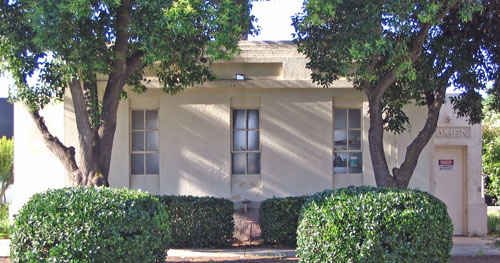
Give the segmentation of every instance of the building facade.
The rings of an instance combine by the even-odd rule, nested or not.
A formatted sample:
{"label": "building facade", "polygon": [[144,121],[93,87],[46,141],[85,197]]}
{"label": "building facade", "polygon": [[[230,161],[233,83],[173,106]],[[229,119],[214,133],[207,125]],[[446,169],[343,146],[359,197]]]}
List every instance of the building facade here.
{"label": "building facade", "polygon": [[[162,93],[152,76],[148,92],[141,94],[129,93],[128,99],[120,103],[109,178],[111,186],[140,189],[157,194],[169,194],[224,197],[234,201],[238,207],[246,199],[254,208],[263,200],[269,198],[312,194],[319,191],[355,185],[376,185],[368,147],[368,103],[364,94],[355,90],[346,79],[340,79],[329,89],[319,87],[310,81],[310,72],[305,68],[306,58],[298,53],[292,42],[241,42],[242,53],[231,61],[215,62],[210,66],[219,80],[189,88],[173,96]],[[442,110],[436,133],[422,153],[409,188],[417,188],[435,195],[445,201],[455,225],[455,235],[486,234],[486,207],[482,193],[481,160],[481,125],[470,126],[463,120],[456,118],[450,105],[446,103]],[[13,210],[18,209],[33,193],[67,184],[62,165],[45,147],[36,129],[22,106],[16,105],[15,162],[16,178]],[[413,124],[407,132],[397,135],[386,133],[384,138],[387,160],[390,167],[398,166],[403,161],[406,149],[425,121],[426,109],[408,105],[405,110]],[[71,98],[67,97],[64,102],[47,108],[44,113],[49,129],[67,145],[75,145],[78,139]],[[101,78],[100,86],[105,86],[105,78]]]}

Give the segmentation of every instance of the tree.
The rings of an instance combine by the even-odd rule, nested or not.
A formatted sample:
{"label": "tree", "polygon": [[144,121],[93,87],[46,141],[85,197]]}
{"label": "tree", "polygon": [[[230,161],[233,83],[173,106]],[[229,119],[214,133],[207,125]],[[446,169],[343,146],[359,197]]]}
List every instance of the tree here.
{"label": "tree", "polygon": [[[237,44],[241,35],[255,32],[251,23],[253,19],[249,14],[251,6],[248,0],[102,0],[67,0],[59,1],[37,0],[13,0],[0,3],[0,56],[7,64],[6,69],[12,74],[18,89],[13,98],[26,104],[48,148],[61,160],[73,184],[93,186],[108,185],[108,180],[113,140],[116,126],[117,110],[120,99],[127,96],[123,86],[129,84],[134,92],[146,91],[144,75],[145,68],[149,67],[155,71],[164,92],[174,94],[191,85],[214,79],[208,67],[211,61],[228,58],[239,50]],[[71,92],[79,137],[79,158],[77,162],[74,147],[65,145],[49,131],[40,112],[48,103],[63,99],[65,92]],[[107,86],[101,91],[97,86],[97,74],[107,76]]]}
{"label": "tree", "polygon": [[[355,89],[365,92],[368,100],[370,125],[368,133],[369,147],[377,185],[407,188],[420,154],[429,141],[435,131],[441,106],[445,100],[446,88],[453,86],[462,91],[460,96],[451,99],[454,108],[459,116],[468,118],[470,123],[478,123],[482,117],[480,90],[488,89],[487,82],[498,79],[499,51],[499,1],[443,0],[419,1],[415,0],[393,1],[377,0],[367,1],[361,0],[341,1],[307,0],[304,5],[304,12],[293,18],[299,52],[304,53],[310,60],[306,66],[314,71],[311,76],[313,81],[327,88],[341,76],[347,76],[353,83]],[[391,174],[385,158],[383,143],[383,130],[399,133],[408,128],[409,119],[402,108],[409,103],[427,107],[426,124],[407,148],[405,158],[400,167],[394,167]],[[488,90],[498,103],[500,97],[500,90],[497,82]],[[499,104],[493,102],[495,109],[500,109]]]}
{"label": "tree", "polygon": [[[486,176],[486,193],[495,203],[499,204],[500,192],[500,113],[493,111],[489,105],[485,103],[484,107],[485,113],[485,117],[483,121],[482,134],[482,158],[483,164],[482,171]],[[487,100],[491,100],[490,95]]]}
{"label": "tree", "polygon": [[5,193],[10,185],[12,184],[14,179],[13,174],[14,150],[14,146],[13,139],[9,140],[4,136],[0,138],[0,198],[0,206],[2,206]]}

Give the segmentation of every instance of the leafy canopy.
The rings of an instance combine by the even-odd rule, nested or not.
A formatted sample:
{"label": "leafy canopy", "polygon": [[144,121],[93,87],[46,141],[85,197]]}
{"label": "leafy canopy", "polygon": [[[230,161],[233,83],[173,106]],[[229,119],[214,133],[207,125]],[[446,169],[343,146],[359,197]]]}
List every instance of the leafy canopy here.
{"label": "leafy canopy", "polygon": [[[452,0],[448,1],[439,0],[423,1],[406,0],[398,1],[375,0],[369,1],[361,0],[341,1],[305,0],[304,11],[293,18],[299,50],[310,58],[307,67],[313,70],[312,77],[313,81],[326,87],[340,77],[346,77],[353,81],[354,87],[360,90],[376,86],[384,81],[388,73],[395,72],[396,80],[385,93],[379,94],[383,106],[384,128],[396,132],[402,132],[410,121],[402,109],[405,105],[413,101],[418,105],[429,105],[437,89],[443,86],[455,86],[462,94],[451,101],[460,116],[468,116],[470,123],[478,123],[482,117],[480,90],[486,88],[488,82],[498,79],[498,66],[500,62],[498,48],[498,7],[497,1]],[[495,83],[489,93],[500,99],[499,85]],[[421,37],[422,50],[415,49],[416,45]],[[420,35],[425,28],[429,29],[427,34]]]}
{"label": "leafy canopy", "polygon": [[[92,0],[33,0],[0,2],[0,58],[8,62],[7,69],[12,73],[18,87],[16,99],[24,101],[33,109],[41,109],[52,100],[62,99],[66,85],[72,78],[90,83],[95,81],[96,75],[108,75],[113,73],[113,63],[117,60],[119,45],[116,41],[120,35],[127,34],[126,60],[130,61],[135,58],[141,58],[141,63],[137,70],[125,81],[137,91],[144,91],[144,73],[146,68],[150,67],[159,80],[165,92],[173,94],[190,85],[213,78],[208,69],[207,63],[213,60],[227,58],[238,51],[237,44],[241,34],[255,32],[251,24],[253,18],[249,15],[250,3],[246,0],[173,0],[167,1],[135,0],[131,1],[107,0],[100,1]],[[128,8],[130,24],[127,28],[121,28],[118,24],[120,8]],[[90,88],[86,87],[88,96],[93,95]],[[27,81],[31,78],[38,81]],[[130,2],[128,7],[123,4]]]}

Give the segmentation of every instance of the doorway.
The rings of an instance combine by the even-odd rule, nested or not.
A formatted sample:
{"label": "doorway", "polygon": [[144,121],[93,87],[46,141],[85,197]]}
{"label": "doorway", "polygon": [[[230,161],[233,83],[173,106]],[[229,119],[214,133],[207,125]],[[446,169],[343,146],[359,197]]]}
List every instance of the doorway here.
{"label": "doorway", "polygon": [[449,215],[453,222],[454,230],[453,235],[465,235],[465,212],[466,188],[464,172],[465,166],[465,154],[464,147],[443,147],[435,147],[434,156],[435,195],[447,205]]}

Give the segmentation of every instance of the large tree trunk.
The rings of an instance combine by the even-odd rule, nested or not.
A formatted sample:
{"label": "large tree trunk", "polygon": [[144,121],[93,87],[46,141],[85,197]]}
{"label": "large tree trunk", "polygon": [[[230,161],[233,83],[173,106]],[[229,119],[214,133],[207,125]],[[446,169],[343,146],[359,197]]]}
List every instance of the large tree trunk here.
{"label": "large tree trunk", "polygon": [[[116,39],[113,49],[115,53],[115,58],[111,65],[111,69],[102,102],[102,112],[98,115],[100,123],[93,123],[97,113],[96,109],[88,106],[98,104],[97,97],[97,84],[91,82],[95,80],[95,73],[85,73],[87,81],[83,86],[79,79],[70,80],[69,87],[72,97],[78,133],[79,159],[77,164],[75,157],[75,148],[66,146],[55,136],[50,133],[38,111],[30,112],[44,139],[45,143],[50,151],[54,153],[60,160],[65,168],[73,185],[78,186],[109,186],[108,180],[111,160],[114,136],[116,128],[117,112],[121,93],[127,80],[142,64],[145,53],[140,50],[133,54],[128,54],[129,27],[130,23],[129,10],[129,0],[122,0],[116,20]],[[93,90],[89,98],[84,95],[83,88]]]}
{"label": "large tree trunk", "polygon": [[374,98],[369,98],[369,113],[370,125],[368,133],[369,146],[372,164],[375,176],[377,186],[394,187],[396,186],[396,182],[389,172],[389,170],[385,155],[383,139],[383,135],[384,131],[383,127],[382,110],[382,105],[380,99]]}
{"label": "large tree trunk", "polygon": [[432,137],[437,127],[441,107],[445,99],[446,85],[443,85],[436,93],[436,97],[432,96],[433,100],[429,101],[426,121],[423,128],[422,128],[417,136],[407,148],[404,161],[399,168],[394,167],[392,171],[396,181],[397,187],[405,189],[407,188],[418,161],[420,154]]}
{"label": "large tree trunk", "polygon": [[[444,100],[446,85],[440,88],[432,105],[428,105],[428,116],[425,125],[417,137],[409,146],[403,163],[400,168],[393,168],[393,175],[390,174],[385,156],[383,140],[384,124],[383,119],[382,98],[385,92],[396,82],[397,79],[396,68],[389,70],[384,76],[379,79],[377,84],[364,83],[362,87],[367,95],[369,103],[369,109],[370,127],[368,132],[369,148],[377,186],[386,187],[397,187],[406,189],[416,166],[420,153],[427,144],[435,131],[439,114],[439,111]],[[408,59],[412,63],[421,57],[424,42],[431,27],[431,24],[425,24],[412,41],[411,48]],[[452,6],[448,6],[437,18],[441,20],[448,14]],[[376,59],[369,65],[368,69],[371,70],[377,66]]]}
{"label": "large tree trunk", "polygon": [[388,187],[396,187],[406,189],[409,183],[417,164],[420,154],[432,137],[436,129],[441,107],[445,99],[446,85],[442,85],[435,95],[432,93],[432,99],[428,102],[427,109],[428,107],[426,122],[416,137],[407,148],[405,158],[403,162],[399,168],[395,167],[392,170],[392,175],[390,174],[385,156],[383,140],[383,131],[384,133],[382,114],[382,105],[380,100],[375,97],[369,97],[369,109],[370,127],[368,132],[369,148],[377,186]]}

